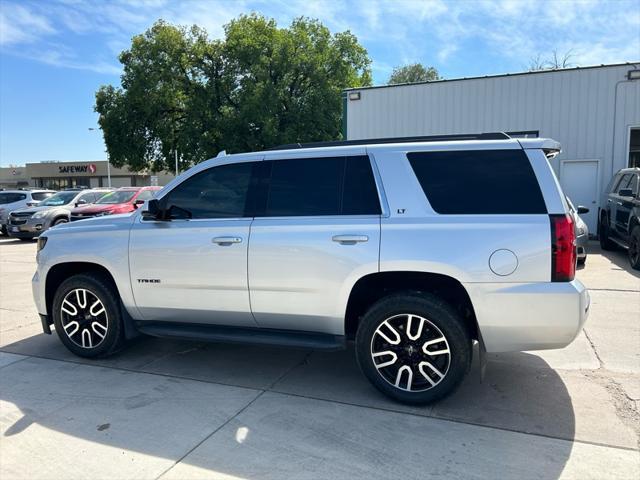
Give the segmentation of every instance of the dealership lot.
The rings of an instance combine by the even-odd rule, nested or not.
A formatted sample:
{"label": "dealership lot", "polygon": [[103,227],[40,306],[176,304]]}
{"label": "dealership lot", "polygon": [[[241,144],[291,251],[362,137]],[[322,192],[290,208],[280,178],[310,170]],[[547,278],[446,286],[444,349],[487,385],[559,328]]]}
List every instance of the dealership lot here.
{"label": "dealership lot", "polygon": [[35,244],[0,239],[0,474],[1,478],[415,478],[638,478],[640,471],[640,274],[630,270],[623,252],[602,252],[592,243],[586,267],[577,276],[591,289],[592,307],[587,326],[574,343],[564,350],[490,355],[486,379],[481,385],[474,371],[455,395],[431,407],[411,407],[391,402],[372,388],[358,371],[352,351],[331,353],[264,347],[196,343],[142,338],[113,358],[93,362],[72,356],[54,336],[44,335],[31,298],[30,280],[35,268]]}

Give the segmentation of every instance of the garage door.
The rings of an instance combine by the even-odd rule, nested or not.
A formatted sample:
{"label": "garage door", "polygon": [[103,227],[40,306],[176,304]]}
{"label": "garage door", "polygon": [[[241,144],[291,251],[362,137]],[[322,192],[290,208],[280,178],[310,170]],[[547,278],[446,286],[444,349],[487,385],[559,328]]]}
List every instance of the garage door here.
{"label": "garage door", "polygon": [[595,234],[597,226],[597,214],[599,193],[598,190],[598,178],[599,160],[562,160],[560,167],[560,182],[565,193],[572,201],[575,206],[584,206],[590,209],[589,213],[580,216],[588,226],[590,233]]}

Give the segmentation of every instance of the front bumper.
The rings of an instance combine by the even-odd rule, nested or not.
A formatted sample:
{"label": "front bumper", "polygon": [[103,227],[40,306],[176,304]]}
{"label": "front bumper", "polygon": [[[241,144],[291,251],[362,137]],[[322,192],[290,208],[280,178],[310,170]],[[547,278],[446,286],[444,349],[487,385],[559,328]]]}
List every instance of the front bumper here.
{"label": "front bumper", "polygon": [[465,285],[472,301],[482,336],[488,352],[499,352],[552,349],[564,348],[574,340],[581,330],[589,314],[590,298],[588,291],[580,281],[576,280],[570,282],[510,283],[482,283]]}
{"label": "front bumper", "polygon": [[50,227],[50,220],[45,217],[41,218],[31,218],[18,220],[10,219],[7,228],[7,232],[11,237],[22,238],[36,238]]}

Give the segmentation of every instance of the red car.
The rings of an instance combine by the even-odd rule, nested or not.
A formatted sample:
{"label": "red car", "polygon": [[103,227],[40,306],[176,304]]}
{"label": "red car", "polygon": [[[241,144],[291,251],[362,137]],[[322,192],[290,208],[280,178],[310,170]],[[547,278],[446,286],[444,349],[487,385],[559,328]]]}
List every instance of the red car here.
{"label": "red car", "polygon": [[115,214],[128,213],[135,210],[147,200],[153,198],[155,192],[161,189],[161,187],[123,187],[105,195],[99,199],[96,203],[85,206],[75,207],[70,214],[70,221],[74,221],[94,217]]}

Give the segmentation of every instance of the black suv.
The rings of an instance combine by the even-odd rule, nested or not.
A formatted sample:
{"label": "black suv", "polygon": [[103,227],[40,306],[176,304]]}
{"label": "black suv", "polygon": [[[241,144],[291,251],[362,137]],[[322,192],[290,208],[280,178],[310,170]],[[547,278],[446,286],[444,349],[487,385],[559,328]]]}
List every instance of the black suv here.
{"label": "black suv", "polygon": [[619,246],[628,250],[628,255],[632,268],[640,270],[640,199],[638,194],[640,182],[640,168],[627,168],[619,171],[610,183],[601,202],[598,221],[598,230],[601,249],[610,250]]}

